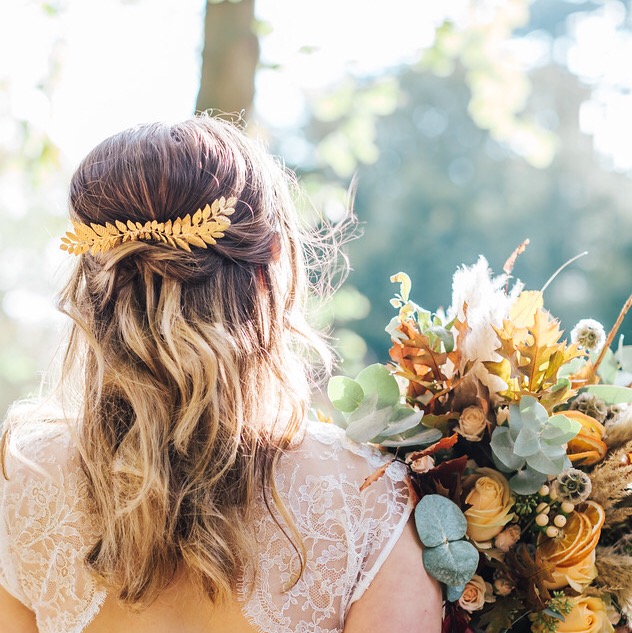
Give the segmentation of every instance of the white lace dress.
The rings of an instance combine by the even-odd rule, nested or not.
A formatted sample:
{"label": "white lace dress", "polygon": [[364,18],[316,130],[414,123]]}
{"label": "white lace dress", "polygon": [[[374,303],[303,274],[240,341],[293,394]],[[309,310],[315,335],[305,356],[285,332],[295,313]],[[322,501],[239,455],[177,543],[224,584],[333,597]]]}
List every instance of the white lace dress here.
{"label": "white lace dress", "polygon": [[[341,430],[333,425],[309,422],[302,443],[282,456],[275,479],[280,495],[294,515],[307,551],[306,567],[300,581],[287,591],[283,590],[294,577],[296,554],[262,503],[257,509],[254,530],[261,547],[258,558],[244,573],[239,596],[245,618],[262,633],[340,633],[349,607],[363,594],[401,534],[412,509],[404,465],[394,462],[382,478],[362,492],[358,490],[364,479],[388,459],[378,451],[349,441]],[[83,566],[84,557],[97,533],[91,518],[87,487],[71,433],[65,423],[33,422],[20,424],[11,434],[7,450],[7,480],[0,473],[0,584],[35,613],[40,633],[80,633],[98,612],[106,595]]]}

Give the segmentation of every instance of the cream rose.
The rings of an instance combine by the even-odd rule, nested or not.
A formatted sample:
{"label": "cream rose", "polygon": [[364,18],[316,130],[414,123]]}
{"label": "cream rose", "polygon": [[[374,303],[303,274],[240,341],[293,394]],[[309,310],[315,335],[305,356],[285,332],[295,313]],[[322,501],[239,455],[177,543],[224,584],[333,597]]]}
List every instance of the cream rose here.
{"label": "cream rose", "polygon": [[568,585],[573,589],[581,593],[597,576],[597,570],[595,564],[595,559],[596,553],[593,549],[592,552],[583,560],[577,564],[569,567],[559,566],[554,567],[551,571],[553,578],[553,582],[543,582],[548,589],[559,589]]}
{"label": "cream rose", "polygon": [[470,613],[482,609],[486,602],[494,602],[496,598],[493,596],[491,584],[486,582],[478,575],[474,575],[472,579],[467,583],[463,592],[458,602],[459,606]]}
{"label": "cream rose", "polygon": [[410,468],[415,472],[421,474],[425,473],[434,468],[435,465],[433,457],[429,455],[427,455],[420,458],[410,461]]}
{"label": "cream rose", "polygon": [[481,440],[487,425],[487,419],[482,409],[477,406],[469,406],[461,412],[458,425],[455,430],[466,439],[473,442]]}
{"label": "cream rose", "polygon": [[501,532],[505,526],[514,516],[511,510],[514,500],[510,493],[508,481],[502,474],[490,468],[481,468],[472,476],[476,479],[473,486],[466,497],[465,502],[471,506],[464,513],[467,520],[467,534],[474,542],[488,542]]}
{"label": "cream rose", "polygon": [[571,612],[565,616],[565,621],[557,623],[557,633],[613,633],[614,629],[608,618],[608,614],[604,603],[600,598],[592,596],[580,596],[577,598],[573,599],[574,606]]}
{"label": "cream rose", "polygon": [[507,553],[511,547],[517,543],[520,538],[521,532],[520,526],[515,524],[506,528],[496,536],[494,541],[495,547],[501,550],[502,552]]}

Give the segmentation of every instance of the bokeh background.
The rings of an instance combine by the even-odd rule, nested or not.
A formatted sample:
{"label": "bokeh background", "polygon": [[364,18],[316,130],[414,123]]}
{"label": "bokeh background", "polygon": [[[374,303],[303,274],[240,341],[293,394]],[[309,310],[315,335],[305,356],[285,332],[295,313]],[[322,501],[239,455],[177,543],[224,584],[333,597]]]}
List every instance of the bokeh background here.
{"label": "bokeh background", "polygon": [[[589,253],[564,270],[546,291],[545,303],[568,331],[579,318],[594,317],[610,328],[632,287],[632,2],[619,0],[391,0],[384,2],[361,0],[249,0],[210,2],[203,0],[13,0],[0,4],[0,411],[15,399],[34,392],[63,334],[64,320],[55,312],[54,299],[69,261],[57,246],[66,226],[66,188],[72,170],[87,151],[106,136],[139,122],[183,119],[197,110],[244,111],[250,133],[261,137],[298,173],[310,203],[301,206],[309,222],[316,209],[334,222],[343,217],[351,183],[355,178],[355,208],[365,234],[347,247],[353,271],[335,299],[321,308],[319,319],[332,330],[342,358],[341,370],[353,374],[370,361],[386,361],[389,342],[383,328],[394,314],[388,301],[395,290],[388,277],[403,269],[413,278],[413,299],[430,310],[449,304],[451,276],[456,267],[485,255],[496,272],[519,242],[528,237],[532,242],[513,272],[531,288],[540,288],[561,264],[584,250]],[[632,329],[629,317],[622,330],[630,342]]]}

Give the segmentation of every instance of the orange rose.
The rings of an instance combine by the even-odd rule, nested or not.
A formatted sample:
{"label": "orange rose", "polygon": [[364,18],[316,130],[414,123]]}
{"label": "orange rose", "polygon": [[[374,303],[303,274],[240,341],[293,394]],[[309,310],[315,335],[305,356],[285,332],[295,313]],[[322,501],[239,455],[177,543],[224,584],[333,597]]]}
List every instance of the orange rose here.
{"label": "orange rose", "polygon": [[511,495],[507,479],[500,473],[490,468],[480,468],[473,477],[473,486],[466,497],[465,502],[471,506],[464,513],[467,520],[467,534],[473,540],[480,543],[489,541],[501,532],[506,524],[510,522],[514,515],[510,511],[514,503],[514,499]]}

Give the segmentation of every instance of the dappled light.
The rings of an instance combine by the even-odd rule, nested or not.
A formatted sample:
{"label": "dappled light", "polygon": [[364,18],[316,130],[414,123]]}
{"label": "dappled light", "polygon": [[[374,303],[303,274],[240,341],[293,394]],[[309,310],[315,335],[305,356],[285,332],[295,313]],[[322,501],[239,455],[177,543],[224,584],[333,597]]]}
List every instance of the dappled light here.
{"label": "dappled light", "polygon": [[[242,108],[251,134],[262,137],[300,179],[306,197],[296,202],[307,224],[341,221],[346,215],[351,184],[355,177],[355,209],[365,235],[347,246],[353,271],[335,300],[317,309],[316,321],[332,330],[345,372],[355,374],[368,363],[385,359],[389,341],[383,327],[392,318],[390,275],[406,269],[425,305],[447,305],[451,272],[460,262],[472,263],[484,252],[496,269],[526,236],[532,241],[513,274],[539,289],[559,265],[584,250],[589,253],[560,274],[547,291],[547,304],[566,330],[586,314],[610,325],[631,289],[632,251],[632,69],[632,16],[629,5],[619,0],[465,0],[442,2],[395,0],[376,9],[361,0],[309,2],[255,0],[251,39],[257,43],[250,74],[240,68],[233,78],[254,85],[254,99],[235,108],[235,117]],[[213,110],[218,102],[203,103],[208,85],[210,69],[202,65],[206,19],[231,21],[230,2],[141,0],[86,3],[80,0],[34,1],[0,6],[0,352],[0,408],[36,389],[41,373],[47,370],[65,320],[54,310],[54,295],[70,263],[57,246],[67,227],[66,190],[70,173],[81,157],[102,138],[141,121],[186,119],[197,107]],[[632,339],[629,320],[620,331]]]}

